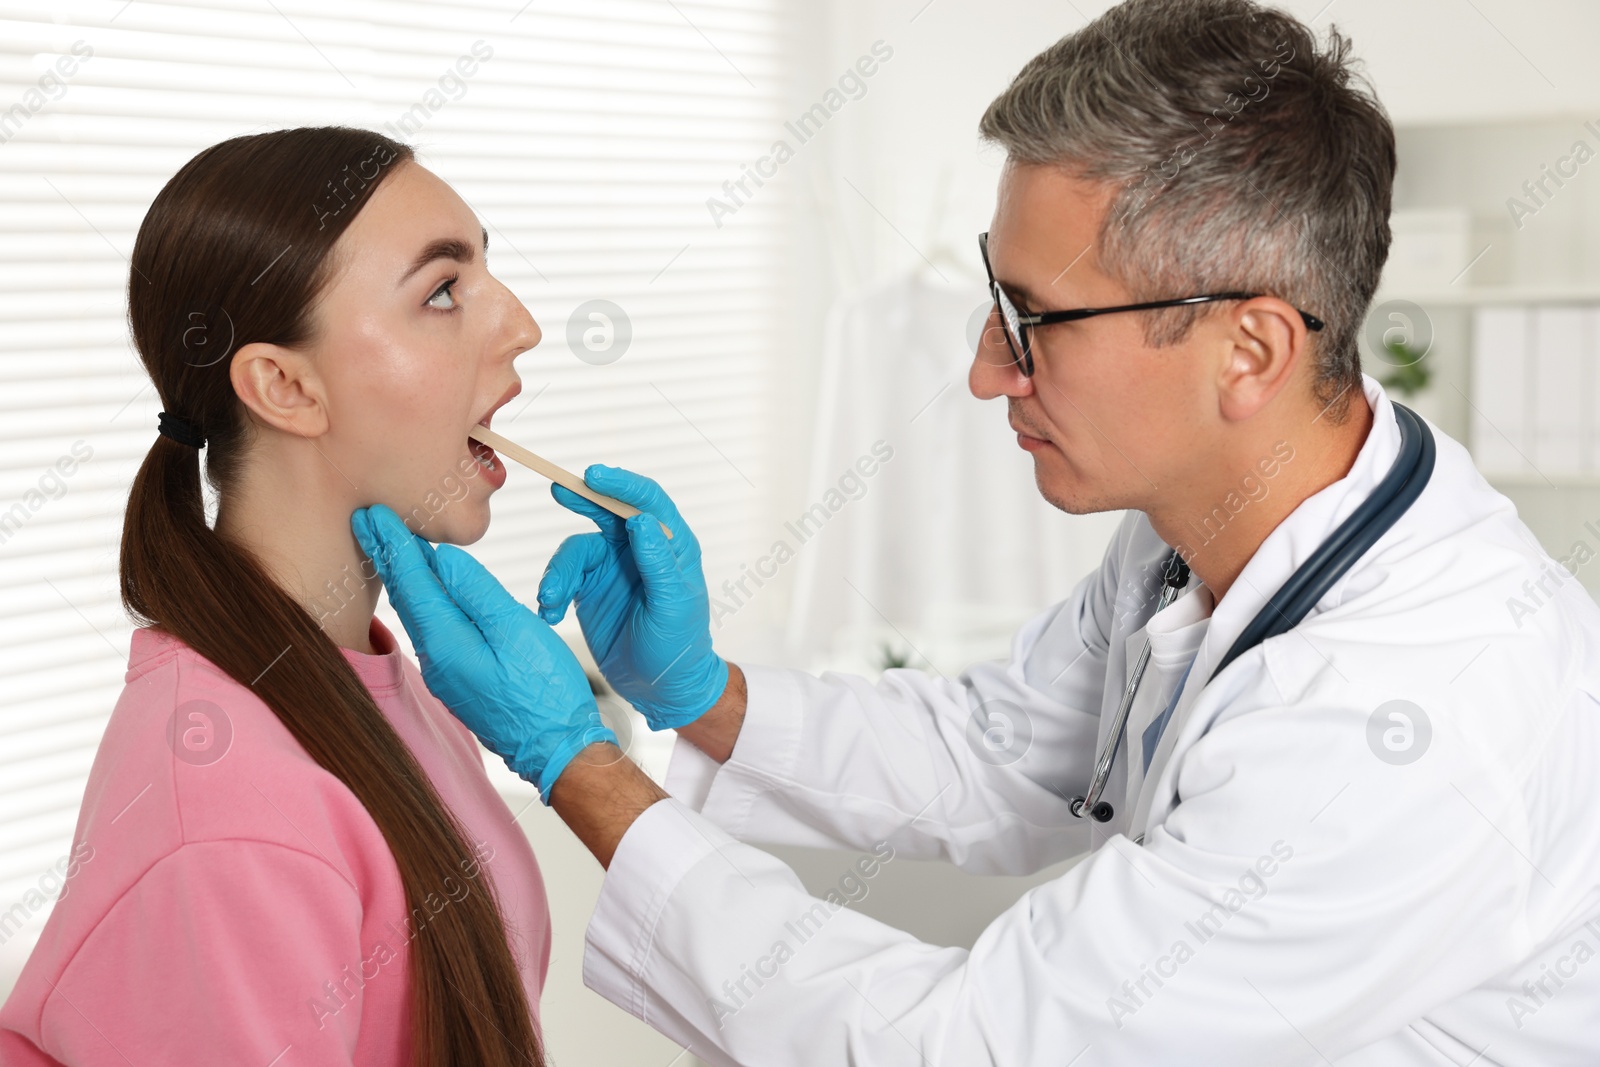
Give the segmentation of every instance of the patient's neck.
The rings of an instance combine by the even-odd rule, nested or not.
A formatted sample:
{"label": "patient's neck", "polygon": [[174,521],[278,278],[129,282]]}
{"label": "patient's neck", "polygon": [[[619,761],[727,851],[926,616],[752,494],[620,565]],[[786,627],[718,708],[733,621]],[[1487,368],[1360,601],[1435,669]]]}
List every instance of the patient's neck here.
{"label": "patient's neck", "polygon": [[357,491],[312,448],[289,448],[267,457],[264,449],[252,454],[219,510],[216,525],[218,534],[251,550],[281,587],[313,616],[337,646],[373,655],[369,632],[381,584],[374,576],[349,525]]}

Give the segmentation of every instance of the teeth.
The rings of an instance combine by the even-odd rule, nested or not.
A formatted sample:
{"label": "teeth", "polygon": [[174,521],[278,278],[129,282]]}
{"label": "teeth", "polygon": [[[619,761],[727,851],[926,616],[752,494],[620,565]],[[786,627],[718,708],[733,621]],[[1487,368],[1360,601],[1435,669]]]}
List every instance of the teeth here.
{"label": "teeth", "polygon": [[489,447],[468,438],[469,452],[480,466],[489,471],[495,471],[499,469],[495,461],[491,458],[494,454]]}

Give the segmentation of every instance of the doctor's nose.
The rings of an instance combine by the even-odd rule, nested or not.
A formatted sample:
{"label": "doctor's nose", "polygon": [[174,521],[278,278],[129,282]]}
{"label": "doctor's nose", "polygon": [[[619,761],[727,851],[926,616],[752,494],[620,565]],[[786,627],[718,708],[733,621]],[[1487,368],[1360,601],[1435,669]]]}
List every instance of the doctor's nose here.
{"label": "doctor's nose", "polygon": [[1023,375],[1013,356],[1000,320],[998,307],[993,307],[981,333],[969,374],[969,391],[980,400],[987,400],[1002,396],[1021,396],[1033,392],[1031,379]]}

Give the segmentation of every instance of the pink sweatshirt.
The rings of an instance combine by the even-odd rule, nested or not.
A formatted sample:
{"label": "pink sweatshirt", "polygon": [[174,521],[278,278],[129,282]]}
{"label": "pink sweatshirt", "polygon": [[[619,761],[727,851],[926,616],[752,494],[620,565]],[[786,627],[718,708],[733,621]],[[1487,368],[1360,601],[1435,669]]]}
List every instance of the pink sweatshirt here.
{"label": "pink sweatshirt", "polygon": [[0,1065],[80,1065],[401,1065],[409,1063],[408,941],[427,919],[491,878],[530,1003],[537,1007],[550,956],[551,930],[544,885],[530,845],[483,770],[477,742],[429,691],[388,630],[375,619],[369,634],[380,654],[344,653],[463,827],[480,860],[409,916],[395,861],[373,819],[345,786],[311,759],[262,701],[175,638],[151,627],[134,631],[125,685],[94,761],[74,840],[69,879],[11,996],[0,1011]]}

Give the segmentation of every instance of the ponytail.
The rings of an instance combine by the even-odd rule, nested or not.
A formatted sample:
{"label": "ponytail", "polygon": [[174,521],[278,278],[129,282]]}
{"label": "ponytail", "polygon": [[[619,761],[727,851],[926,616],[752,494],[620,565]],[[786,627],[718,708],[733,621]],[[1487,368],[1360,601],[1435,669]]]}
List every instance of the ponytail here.
{"label": "ponytail", "polygon": [[[279,586],[249,549],[220,536],[206,521],[198,450],[160,434],[134,476],[119,555],[122,599],[130,615],[179,639],[263,700],[315,762],[347,786],[378,826],[393,854],[411,914],[476,862],[463,831],[339,648],[307,610]],[[144,220],[133,252],[129,296],[134,342],[166,409],[188,417],[207,438],[207,477],[224,493],[237,468],[244,422],[223,358],[201,366],[184,359],[183,334],[190,308],[228,308],[238,344],[261,340],[290,344],[306,339],[305,310],[323,284],[326,253],[383,175],[367,184],[354,208],[335,220],[303,211],[323,180],[381,155],[391,164],[410,159],[409,148],[367,131],[328,128],[291,130],[234,139],[200,153],[163,189]],[[480,879],[466,894],[428,919],[410,942],[412,1061],[416,1067],[544,1065],[527,998],[488,879]],[[274,269],[275,286],[249,290],[264,257],[288,244],[296,250]]]}

